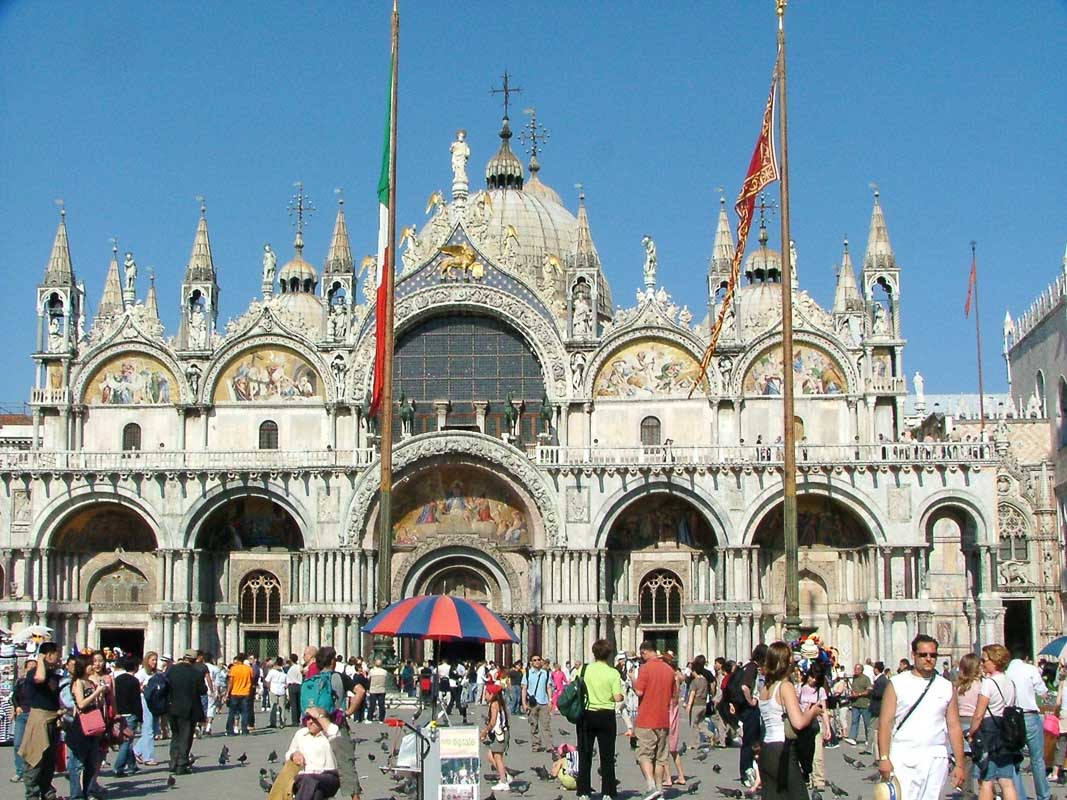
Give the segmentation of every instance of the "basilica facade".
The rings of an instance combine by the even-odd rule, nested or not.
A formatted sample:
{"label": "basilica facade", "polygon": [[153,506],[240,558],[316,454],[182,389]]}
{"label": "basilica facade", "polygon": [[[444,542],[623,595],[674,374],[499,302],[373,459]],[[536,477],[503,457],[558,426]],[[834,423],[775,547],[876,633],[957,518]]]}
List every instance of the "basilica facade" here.
{"label": "basilica facade", "polygon": [[179,330],[168,336],[159,319],[154,283],[141,299],[135,258],[114,252],[96,314],[91,319],[61,219],[39,291],[32,449],[0,453],[0,626],[46,623],[63,643],[176,653],[191,646],[230,656],[240,650],[268,655],[331,642],[344,654],[370,651],[362,627],[379,607],[378,574],[389,571],[393,597],[445,592],[484,601],[512,623],[523,643],[498,658],[541,652],[553,660],[584,659],[593,640],[606,635],[627,651],[646,638],[678,653],[738,656],[780,635],[784,614],[782,523],[782,368],[795,374],[802,619],[848,659],[900,657],[917,630],[936,635],[949,655],[1003,638],[1004,591],[1029,603],[1027,643],[1061,631],[1061,546],[1041,519],[1031,474],[1021,467],[1006,433],[971,442],[920,442],[906,435],[902,278],[877,195],[858,277],[846,241],[830,308],[794,286],[795,361],[782,365],[780,259],[761,226],[706,377],[698,366],[720,308],[735,248],[725,208],[710,221],[707,296],[684,303],[665,285],[651,236],[644,239],[644,264],[622,302],[606,281],[583,197],[573,212],[542,179],[536,156],[525,166],[511,149],[508,120],[485,170],[484,188],[471,189],[464,136],[452,146],[452,190],[431,193],[424,226],[404,228],[396,287],[393,561],[378,561],[378,430],[366,413],[375,347],[373,258],[354,262],[342,204],[320,268],[308,263],[300,224],[291,258],[279,268],[270,247],[250,269],[262,270],[262,295],[229,321],[220,316],[219,281],[203,210],[182,284]]}

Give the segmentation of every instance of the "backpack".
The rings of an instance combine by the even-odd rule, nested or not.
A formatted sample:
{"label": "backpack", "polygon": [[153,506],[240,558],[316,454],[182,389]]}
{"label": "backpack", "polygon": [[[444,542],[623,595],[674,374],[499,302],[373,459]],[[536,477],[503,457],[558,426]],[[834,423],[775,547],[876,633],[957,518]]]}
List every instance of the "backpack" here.
{"label": "backpack", "polygon": [[[1005,707],[998,730],[1002,750],[1013,753],[1020,752],[1027,743],[1025,713],[1021,707],[1012,704]],[[1006,701],[1000,688],[994,681],[1001,696]],[[1013,703],[1017,699],[1013,696]]]}
{"label": "backpack", "polygon": [[302,715],[309,707],[314,706],[321,708],[326,714],[332,714],[336,709],[335,698],[332,687],[333,671],[324,671],[304,680],[301,685],[300,694],[300,711]]}
{"label": "backpack", "polygon": [[581,672],[564,688],[557,701],[557,709],[571,724],[576,724],[583,718],[588,702],[588,694],[584,679],[586,666],[583,665]]}
{"label": "backpack", "polygon": [[724,701],[734,705],[736,714],[745,708],[748,704],[743,692],[743,684],[745,667],[738,667],[730,674],[724,687]]}
{"label": "backpack", "polygon": [[157,717],[167,713],[170,705],[170,687],[169,680],[164,672],[158,671],[152,675],[146,684],[143,691],[145,704],[150,712]]}

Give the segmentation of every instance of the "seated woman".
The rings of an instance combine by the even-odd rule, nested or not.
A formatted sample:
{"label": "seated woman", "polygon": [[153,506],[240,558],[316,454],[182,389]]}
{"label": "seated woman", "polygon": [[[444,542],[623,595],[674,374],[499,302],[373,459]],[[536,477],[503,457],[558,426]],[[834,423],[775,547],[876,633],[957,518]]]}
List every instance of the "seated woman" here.
{"label": "seated woman", "polygon": [[576,790],[578,770],[578,749],[569,744],[561,744],[553,752],[554,762],[550,770],[550,775],[558,779],[562,788],[569,790]]}
{"label": "seated woman", "polygon": [[340,785],[336,762],[331,747],[331,741],[339,735],[339,729],[321,708],[309,706],[304,716],[304,726],[296,732],[284,757],[302,768],[294,781],[293,800],[325,800],[334,796]]}

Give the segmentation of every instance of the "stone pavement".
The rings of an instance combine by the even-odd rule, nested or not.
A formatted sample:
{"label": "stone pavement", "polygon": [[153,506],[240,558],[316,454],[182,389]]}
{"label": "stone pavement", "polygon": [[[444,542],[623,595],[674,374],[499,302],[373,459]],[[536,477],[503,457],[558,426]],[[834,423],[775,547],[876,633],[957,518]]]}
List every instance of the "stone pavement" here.
{"label": "stone pavement", "polygon": [[[165,760],[160,766],[144,768],[136,777],[116,778],[106,767],[101,778],[110,798],[146,797],[164,793],[169,800],[262,800],[265,796],[259,785],[259,769],[278,769],[281,765],[267,763],[272,750],[282,758],[295,729],[276,730],[260,729],[246,737],[224,737],[218,734],[194,741],[193,752],[198,757],[193,775],[177,777],[176,787],[168,790]],[[561,790],[557,782],[540,782],[531,770],[536,765],[551,766],[550,755],[530,752],[529,727],[524,718],[513,717],[511,748],[505,760],[510,769],[519,770],[517,791],[497,794],[497,800],[515,795],[527,800],[552,800],[574,794]],[[377,740],[384,731],[394,736],[396,729],[378,723],[354,726],[357,760],[364,791],[362,800],[406,800],[396,788],[397,781],[379,771],[388,759]],[[703,761],[696,760],[699,754],[690,750],[682,758],[690,786],[667,790],[666,798],[679,797],[697,780],[701,782],[691,796],[698,798],[721,797],[714,787],[741,788],[737,778],[738,748],[712,749]],[[826,776],[853,799],[870,798],[872,785],[862,779],[875,771],[872,756],[859,754],[860,748],[842,744],[840,748],[826,750]],[[619,797],[631,800],[644,795],[644,783],[625,736],[619,735],[617,761],[620,786]],[[0,799],[17,800],[23,796],[23,785],[8,782],[13,773],[12,748],[0,748]],[[552,726],[554,743],[575,742],[572,725],[556,714]],[[67,796],[70,787],[64,774],[54,782],[62,798]],[[217,763],[223,744],[229,747],[232,761],[224,766]],[[481,721],[485,707],[471,707],[468,719]],[[486,798],[495,779],[483,780],[480,797]],[[844,759],[846,755],[867,765],[859,769],[849,766]],[[165,759],[168,742],[161,742],[156,755]],[[488,757],[482,750],[483,777],[487,772]],[[410,718],[412,709],[396,709],[397,714]],[[594,764],[593,789],[599,789],[599,778]],[[823,792],[824,800],[835,800],[829,788]],[[241,765],[236,760],[247,753],[247,764]],[[1032,792],[1031,776],[1026,776],[1027,789]],[[222,728],[217,718],[214,729]],[[619,730],[625,730],[620,719]]]}

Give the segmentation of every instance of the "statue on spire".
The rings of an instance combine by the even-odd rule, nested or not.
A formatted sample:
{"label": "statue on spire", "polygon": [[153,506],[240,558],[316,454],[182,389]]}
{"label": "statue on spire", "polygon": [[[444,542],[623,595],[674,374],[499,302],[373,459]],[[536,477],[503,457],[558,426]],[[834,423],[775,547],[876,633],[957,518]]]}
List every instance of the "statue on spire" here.
{"label": "statue on spire", "polygon": [[658,264],[658,260],[656,246],[654,241],[649,235],[645,235],[641,241],[645,251],[645,260],[643,270],[645,286],[650,289],[654,288],[656,283],[656,273]]}
{"label": "statue on spire", "polygon": [[135,285],[137,273],[137,267],[132,252],[126,252],[124,263],[125,287],[125,293],[132,294],[135,292]]}
{"label": "statue on spire", "polygon": [[456,132],[456,140],[450,145],[451,161],[451,166],[453,174],[453,180],[452,191],[454,199],[462,199],[467,196],[469,188],[469,181],[467,173],[467,163],[470,157],[470,148],[466,141],[467,133],[465,129],[461,129]]}

